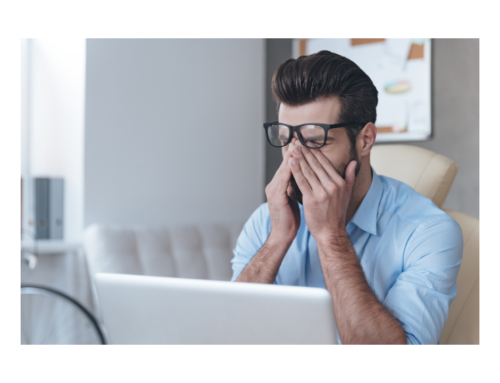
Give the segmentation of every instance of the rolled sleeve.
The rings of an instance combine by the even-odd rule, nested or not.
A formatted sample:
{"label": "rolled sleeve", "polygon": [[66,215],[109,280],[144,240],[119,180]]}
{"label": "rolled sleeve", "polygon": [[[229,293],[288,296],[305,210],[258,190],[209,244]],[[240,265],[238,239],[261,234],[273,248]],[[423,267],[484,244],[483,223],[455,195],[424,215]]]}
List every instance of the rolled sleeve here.
{"label": "rolled sleeve", "polygon": [[440,336],[448,316],[449,307],[456,295],[457,287],[456,281],[462,259],[463,249],[463,240],[461,228],[455,221],[449,217],[420,225],[412,234],[409,239],[405,250],[403,270],[389,290],[384,300],[383,304],[401,324],[405,331],[408,344],[438,344]]}
{"label": "rolled sleeve", "polygon": [[233,250],[234,256],[231,261],[233,273],[231,281],[235,281],[239,276],[248,263],[261,248],[267,240],[270,230],[270,217],[267,202],[258,207],[246,222],[237,240],[235,249]]}

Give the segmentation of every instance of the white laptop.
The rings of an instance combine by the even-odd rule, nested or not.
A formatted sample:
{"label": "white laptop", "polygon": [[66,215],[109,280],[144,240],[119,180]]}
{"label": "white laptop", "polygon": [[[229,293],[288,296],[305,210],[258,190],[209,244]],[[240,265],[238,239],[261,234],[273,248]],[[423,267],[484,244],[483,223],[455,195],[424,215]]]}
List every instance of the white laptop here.
{"label": "white laptop", "polygon": [[337,344],[336,329],[331,297],[327,289],[192,279],[97,273],[95,277],[96,287],[104,324],[110,344]]}

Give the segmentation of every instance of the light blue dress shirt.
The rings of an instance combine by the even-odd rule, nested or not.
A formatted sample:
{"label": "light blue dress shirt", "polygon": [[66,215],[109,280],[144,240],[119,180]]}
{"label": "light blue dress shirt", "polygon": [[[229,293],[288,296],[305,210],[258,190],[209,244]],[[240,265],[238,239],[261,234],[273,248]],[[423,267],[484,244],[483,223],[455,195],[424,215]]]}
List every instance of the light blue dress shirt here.
{"label": "light blue dress shirt", "polygon": [[[437,344],[447,318],[449,307],[456,295],[456,281],[462,259],[463,247],[462,231],[458,223],[435,205],[432,201],[413,190],[410,186],[391,178],[377,175],[372,167],[372,183],[360,206],[346,227],[347,234],[363,270],[368,283],[377,298],[384,306],[403,326],[409,344]],[[317,244],[306,225],[303,206],[299,204],[301,213],[301,224],[296,237],[285,256],[276,277],[275,284],[326,288],[318,253]],[[246,265],[265,243],[270,232],[271,224],[268,204],[264,203],[251,215],[238,238],[232,261],[233,276],[232,281],[236,280]]]}

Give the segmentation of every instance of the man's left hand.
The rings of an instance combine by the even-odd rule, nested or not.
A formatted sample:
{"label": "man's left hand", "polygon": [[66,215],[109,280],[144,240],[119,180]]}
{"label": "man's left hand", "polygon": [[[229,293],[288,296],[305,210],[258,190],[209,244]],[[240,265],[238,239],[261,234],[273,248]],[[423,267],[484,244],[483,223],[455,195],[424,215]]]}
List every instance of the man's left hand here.
{"label": "man's left hand", "polygon": [[339,175],[325,155],[318,149],[311,149],[301,146],[298,152],[295,150],[288,163],[298,186],[303,194],[304,217],[308,228],[312,235],[318,242],[331,240],[345,232],[346,216],[355,176],[356,161],[351,161],[348,165],[345,172],[345,180]]}

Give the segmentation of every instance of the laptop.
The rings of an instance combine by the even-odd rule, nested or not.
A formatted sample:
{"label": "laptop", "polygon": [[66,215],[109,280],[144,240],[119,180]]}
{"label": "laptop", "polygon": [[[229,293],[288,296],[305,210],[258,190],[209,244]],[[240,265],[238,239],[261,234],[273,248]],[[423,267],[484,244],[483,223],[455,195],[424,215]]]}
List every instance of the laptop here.
{"label": "laptop", "polygon": [[317,288],[206,280],[117,274],[97,273],[95,277],[96,290],[109,344],[292,344],[337,344],[336,327],[331,297],[327,289]]}

